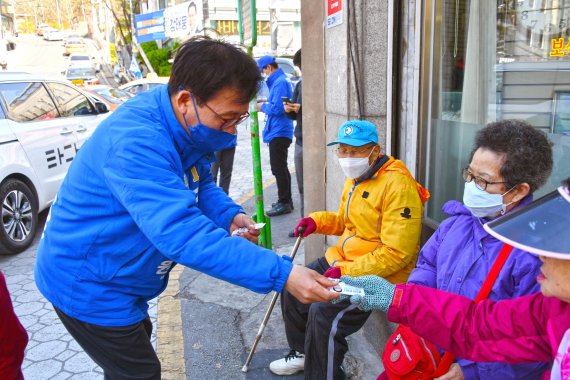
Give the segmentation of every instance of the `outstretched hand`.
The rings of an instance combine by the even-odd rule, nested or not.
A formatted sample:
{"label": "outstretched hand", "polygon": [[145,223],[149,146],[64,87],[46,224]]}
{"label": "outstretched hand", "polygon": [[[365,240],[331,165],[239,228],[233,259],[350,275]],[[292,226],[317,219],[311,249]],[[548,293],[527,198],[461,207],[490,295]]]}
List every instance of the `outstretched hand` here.
{"label": "outstretched hand", "polygon": [[302,303],[306,304],[316,302],[328,302],[339,297],[338,293],[331,292],[328,288],[335,286],[336,282],[329,280],[325,277],[314,270],[298,265],[294,265],[293,268],[285,285],[285,289]]}
{"label": "outstretched hand", "polygon": [[238,235],[250,241],[256,245],[258,241],[258,237],[261,233],[261,231],[255,229],[255,224],[253,220],[247,215],[242,213],[238,213],[233,219],[229,229],[230,235],[234,232],[233,231],[239,228],[247,228],[247,231]]}
{"label": "outstretched hand", "polygon": [[365,293],[364,296],[355,295],[350,297],[350,302],[357,305],[359,309],[365,311],[380,310],[386,312],[388,309],[392,301],[395,289],[395,285],[380,277],[373,275],[367,275],[358,277],[342,276],[341,280],[347,284],[353,286],[363,288]]}

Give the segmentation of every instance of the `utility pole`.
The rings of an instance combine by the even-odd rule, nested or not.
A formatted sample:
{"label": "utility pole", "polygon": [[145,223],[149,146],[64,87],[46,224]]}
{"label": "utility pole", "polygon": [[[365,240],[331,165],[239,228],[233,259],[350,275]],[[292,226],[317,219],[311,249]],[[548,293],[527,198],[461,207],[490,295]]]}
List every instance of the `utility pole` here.
{"label": "utility pole", "polygon": [[59,0],[56,0],[56,8],[57,10],[58,24],[60,30],[62,27],[60,11]]}
{"label": "utility pole", "polygon": [[[2,15],[3,5],[2,0],[0,0],[0,36],[2,40],[4,39],[3,22]],[[4,43],[3,40],[2,43]]]}

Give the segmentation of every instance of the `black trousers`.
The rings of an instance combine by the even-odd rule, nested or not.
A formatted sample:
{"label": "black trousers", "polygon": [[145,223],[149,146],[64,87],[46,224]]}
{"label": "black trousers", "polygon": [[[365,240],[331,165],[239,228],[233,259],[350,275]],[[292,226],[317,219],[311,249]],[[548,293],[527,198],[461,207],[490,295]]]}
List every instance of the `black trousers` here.
{"label": "black trousers", "polygon": [[161,380],[161,367],[160,362],[150,341],[152,330],[152,324],[149,317],[140,322],[129,326],[100,326],[80,321],[67,315],[54,306],[55,311],[67,330],[90,357],[97,364],[103,369],[105,380],[132,380],[136,379],[155,380]]}
{"label": "black trousers", "polygon": [[223,189],[226,194],[229,194],[229,190],[232,174],[234,159],[235,151],[236,147],[227,149],[221,151],[215,152],[216,161],[211,165],[211,171],[214,179],[214,183],[218,184],[217,177],[218,179],[218,172],[220,172],[220,177],[219,186]]}
{"label": "black trousers", "polygon": [[290,138],[278,137],[271,140],[269,144],[270,163],[272,174],[275,176],[278,190],[278,201],[282,203],[286,204],[291,202],[291,176],[287,164],[288,149],[292,141]]}
{"label": "black trousers", "polygon": [[[305,366],[304,371],[305,379],[316,380],[321,379],[336,380],[345,379],[341,366],[348,348],[346,337],[358,331],[364,324],[371,313],[362,311],[347,300],[336,304],[324,302],[307,305],[301,303],[284,289],[281,296],[282,313],[285,324],[286,335],[290,348],[305,354]],[[322,275],[330,266],[324,257],[306,265]]]}

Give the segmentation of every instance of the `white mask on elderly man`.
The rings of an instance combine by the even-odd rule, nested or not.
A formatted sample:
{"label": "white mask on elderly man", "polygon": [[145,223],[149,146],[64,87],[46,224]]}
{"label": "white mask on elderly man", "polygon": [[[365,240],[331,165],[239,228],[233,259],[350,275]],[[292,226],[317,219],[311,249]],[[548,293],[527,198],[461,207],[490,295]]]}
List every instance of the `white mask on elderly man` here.
{"label": "white mask on elderly man", "polygon": [[370,156],[374,150],[373,148],[367,157],[357,158],[339,158],[339,163],[346,177],[351,178],[359,178],[369,169],[370,165],[369,160]]}

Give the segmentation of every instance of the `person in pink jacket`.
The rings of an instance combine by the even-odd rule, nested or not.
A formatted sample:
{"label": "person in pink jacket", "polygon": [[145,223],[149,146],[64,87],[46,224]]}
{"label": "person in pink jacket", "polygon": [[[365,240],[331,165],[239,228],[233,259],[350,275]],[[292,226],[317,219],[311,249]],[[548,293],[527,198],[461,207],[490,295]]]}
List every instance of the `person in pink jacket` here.
{"label": "person in pink jacket", "polygon": [[341,277],[347,284],[364,288],[365,296],[352,296],[351,301],[364,311],[381,310],[387,312],[388,320],[408,326],[417,334],[439,347],[461,357],[480,362],[529,363],[537,361],[551,363],[551,369],[543,375],[543,379],[570,379],[570,177],[564,186],[516,212],[486,224],[485,228],[489,233],[508,244],[525,251],[538,255],[542,262],[541,273],[536,279],[541,288],[541,293],[500,301],[486,300],[476,304],[470,299],[448,292],[413,284],[402,284],[394,285],[377,276]]}

